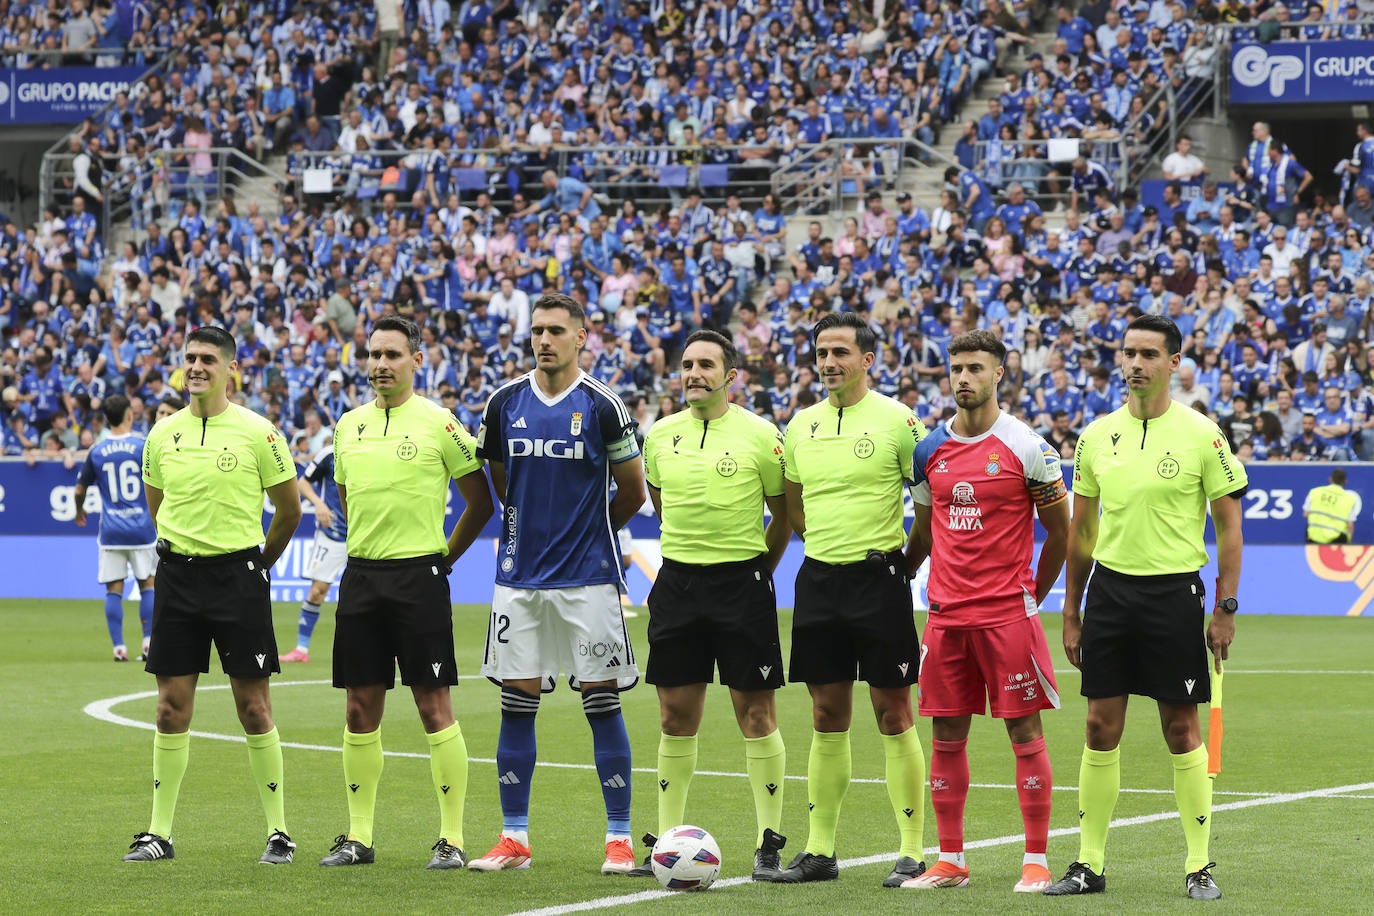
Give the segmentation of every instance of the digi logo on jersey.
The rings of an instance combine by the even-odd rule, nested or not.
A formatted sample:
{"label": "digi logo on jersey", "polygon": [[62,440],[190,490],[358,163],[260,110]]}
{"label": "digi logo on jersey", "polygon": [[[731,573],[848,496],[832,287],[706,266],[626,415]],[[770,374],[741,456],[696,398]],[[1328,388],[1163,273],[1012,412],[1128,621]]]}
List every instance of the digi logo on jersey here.
{"label": "digi logo on jersey", "polygon": [[570,442],[562,439],[538,439],[510,438],[508,440],[511,458],[530,457],[541,457],[558,459],[581,460],[585,458],[585,444],[581,441]]}

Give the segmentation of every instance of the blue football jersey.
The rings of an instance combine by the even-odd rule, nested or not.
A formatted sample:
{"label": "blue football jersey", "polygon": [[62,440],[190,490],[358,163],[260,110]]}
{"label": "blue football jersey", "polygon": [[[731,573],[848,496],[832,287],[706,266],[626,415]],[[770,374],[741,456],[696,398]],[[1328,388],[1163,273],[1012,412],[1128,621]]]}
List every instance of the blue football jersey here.
{"label": "blue football jersey", "polygon": [[103,547],[123,547],[152,545],[156,540],[156,532],[148,509],[141,473],[145,440],[140,435],[108,437],[91,448],[78,474],[78,483],[88,487],[95,486],[101,494],[102,504],[98,542]]}
{"label": "blue football jersey", "polygon": [[315,454],[301,473],[302,478],[310,482],[333,515],[332,525],[325,527],[318,527],[329,539],[342,542],[346,541],[347,526],[343,513],[343,509],[334,475],[334,460],[332,445],[325,447]]}
{"label": "blue football jersey", "polygon": [[611,583],[623,588],[619,547],[609,516],[610,465],[640,458],[635,432],[637,424],[615,392],[585,374],[557,398],[547,399],[539,389],[531,373],[505,384],[490,399],[478,435],[478,456],[505,467],[506,497],[502,515],[496,583],[517,588],[560,588]]}

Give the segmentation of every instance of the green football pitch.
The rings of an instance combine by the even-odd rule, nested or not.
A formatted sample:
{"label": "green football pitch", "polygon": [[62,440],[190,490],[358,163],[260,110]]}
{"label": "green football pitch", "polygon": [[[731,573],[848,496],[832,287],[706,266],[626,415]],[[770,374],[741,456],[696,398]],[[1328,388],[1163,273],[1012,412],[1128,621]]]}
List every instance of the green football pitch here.
{"label": "green football pitch", "polygon": [[[0,679],[6,700],[0,765],[4,828],[3,909],[12,912],[355,912],[566,913],[584,911],[714,913],[877,913],[918,905],[952,911],[1173,913],[1190,906],[1250,913],[1368,913],[1374,842],[1374,621],[1361,618],[1242,618],[1226,685],[1226,753],[1217,791],[1212,848],[1225,898],[1219,904],[1192,904],[1183,897],[1182,834],[1172,807],[1171,770],[1152,705],[1136,699],[1123,745],[1122,792],[1109,842],[1106,897],[1055,900],[1011,894],[1022,854],[1011,755],[999,723],[979,719],[969,744],[973,781],[965,833],[973,882],[967,889],[926,892],[884,890],[879,886],[894,855],[896,830],[882,781],[885,760],[870,715],[855,715],[854,776],[839,824],[840,881],[792,887],[749,883],[754,824],[742,748],[722,687],[710,693],[687,819],[712,831],[724,851],[723,878],[706,894],[668,895],[652,883],[600,876],[604,820],[585,719],[567,687],[547,696],[538,723],[541,761],[533,787],[531,833],[535,864],[530,871],[499,874],[426,872],[438,822],[425,741],[407,691],[397,690],[382,731],[388,758],[377,805],[376,865],[323,871],[314,864],[347,825],[341,762],[343,695],[328,685],[332,621],[327,610],[316,632],[310,664],[290,666],[272,685],[275,714],[286,749],[287,813],[298,861],[288,868],[256,865],[266,832],[225,679],[217,672],[202,679],[188,769],[176,818],[176,860],[138,865],[119,862],[133,834],[147,827],[154,683],[138,664],[110,662],[100,602],[1,601]],[[481,678],[466,677],[454,698],[472,759],[466,821],[466,849],[478,856],[495,840],[501,823],[493,759],[499,721],[497,689]],[[1065,708],[1044,717],[1057,782],[1049,853],[1052,871],[1061,872],[1077,853],[1075,793],[1085,711],[1076,673],[1063,664],[1056,618],[1046,619]],[[790,686],[777,697],[789,757],[783,830],[791,839],[785,858],[805,843],[809,705],[804,689]],[[637,834],[653,828],[657,709],[652,689],[643,684],[623,697],[638,770],[633,822]],[[460,667],[475,674],[485,630],[485,607],[456,607]],[[280,646],[294,645],[296,607],[276,608]],[[646,619],[642,609],[629,623],[642,652]],[[933,861],[934,817],[927,812],[927,858]],[[133,610],[129,611],[129,645],[138,644]],[[929,724],[918,724],[929,755]]]}

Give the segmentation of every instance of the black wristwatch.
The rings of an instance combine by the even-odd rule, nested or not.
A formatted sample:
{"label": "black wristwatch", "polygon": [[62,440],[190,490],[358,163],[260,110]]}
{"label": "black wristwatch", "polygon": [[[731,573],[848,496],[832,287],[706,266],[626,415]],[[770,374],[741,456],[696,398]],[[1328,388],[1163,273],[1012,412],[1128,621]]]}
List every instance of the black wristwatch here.
{"label": "black wristwatch", "polygon": [[1235,614],[1238,609],[1238,600],[1234,597],[1221,598],[1217,603],[1216,608],[1227,614]]}

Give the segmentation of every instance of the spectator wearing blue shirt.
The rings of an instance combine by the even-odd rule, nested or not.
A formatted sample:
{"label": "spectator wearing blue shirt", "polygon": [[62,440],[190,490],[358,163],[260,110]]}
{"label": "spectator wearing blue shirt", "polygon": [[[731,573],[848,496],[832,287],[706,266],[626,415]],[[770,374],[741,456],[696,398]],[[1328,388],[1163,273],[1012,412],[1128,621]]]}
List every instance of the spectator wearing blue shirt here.
{"label": "spectator wearing blue shirt", "polygon": [[1069,54],[1076,55],[1082,53],[1085,36],[1095,31],[1088,20],[1076,14],[1069,6],[1065,5],[1058,8],[1057,13],[1058,24],[1056,32],[1057,37],[1064,39]]}
{"label": "spectator wearing blue shirt", "polygon": [[1325,443],[1327,448],[1326,460],[1343,461],[1352,460],[1351,445],[1351,433],[1354,427],[1351,411],[1344,405],[1345,395],[1341,388],[1329,387],[1324,391],[1322,408],[1315,412],[1315,430]]}
{"label": "spectator wearing blue shirt", "polygon": [[296,94],[291,85],[283,81],[280,69],[273,69],[271,73],[271,84],[262,94],[262,108],[268,127],[271,132],[273,148],[280,149],[293,131],[296,103]]}
{"label": "spectator wearing blue shirt", "polygon": [[1116,352],[1120,349],[1124,331],[1121,321],[1113,317],[1110,308],[1106,302],[1098,301],[1095,306],[1094,320],[1086,328],[1085,339],[1089,345],[1096,348],[1099,359],[1103,365],[1114,365]]}
{"label": "spectator wearing blue shirt", "polygon": [[969,226],[980,233],[987,221],[995,213],[995,207],[991,193],[986,184],[971,170],[961,172],[957,167],[951,166],[944,173],[945,183],[957,185],[959,202],[969,215]]}
{"label": "spectator wearing blue shirt", "polygon": [[1051,388],[1041,390],[1041,409],[1037,421],[1041,427],[1048,428],[1052,426],[1054,414],[1059,410],[1067,414],[1070,427],[1081,428],[1083,421],[1083,400],[1081,392],[1076,388],[1070,386],[1068,372],[1061,368],[1051,371]]}
{"label": "spectator wearing blue shirt", "polygon": [[1326,442],[1317,432],[1316,412],[1304,411],[1301,417],[1300,434],[1289,443],[1289,453],[1292,460],[1311,461],[1322,461],[1328,459],[1328,450]]}
{"label": "spectator wearing blue shirt", "polygon": [[1313,177],[1282,144],[1275,142],[1268,146],[1268,162],[1260,176],[1260,186],[1265,206],[1276,224],[1291,228],[1296,220],[1299,198],[1313,181]]}
{"label": "spectator wearing blue shirt", "polygon": [[1084,414],[1084,424],[1088,423],[1100,416],[1110,413],[1119,407],[1122,401],[1122,392],[1110,369],[1105,366],[1096,366],[1089,373],[1089,385],[1083,396]]}
{"label": "spectator wearing blue shirt", "polygon": [[62,396],[64,389],[62,374],[55,364],[52,351],[43,345],[33,351],[33,366],[19,384],[19,397],[29,404],[33,424],[40,435],[51,429],[53,416],[62,408]]}
{"label": "spectator wearing blue shirt", "polygon": [[1189,224],[1200,234],[1211,234],[1220,225],[1220,213],[1225,201],[1219,196],[1217,186],[1214,181],[1209,180],[1204,182],[1201,193],[1189,203],[1186,211]]}
{"label": "spectator wearing blue shirt", "polygon": [[1044,213],[1037,203],[1026,198],[1023,186],[1014,182],[1007,188],[1008,200],[995,211],[997,216],[1002,219],[1009,234],[1019,237],[1023,234],[1023,225],[1030,217]]}
{"label": "spectator wearing blue shirt", "polygon": [[1222,260],[1228,280],[1233,281],[1241,277],[1250,277],[1258,272],[1261,254],[1250,243],[1250,233],[1244,229],[1236,229],[1232,237],[1231,250],[1222,254]]}
{"label": "spectator wearing blue shirt", "polygon": [[1310,414],[1314,415],[1325,407],[1324,397],[1319,389],[1320,378],[1315,371],[1304,371],[1301,376],[1302,389],[1294,393],[1293,398],[1294,407],[1303,414]]}
{"label": "spectator wearing blue shirt", "polygon": [[559,213],[567,213],[581,225],[585,226],[602,213],[590,186],[575,178],[569,177],[560,178],[553,169],[545,171],[540,178],[547,195],[514,215],[521,219],[550,208]]}
{"label": "spectator wearing blue shirt", "polygon": [[1073,163],[1070,176],[1071,182],[1071,190],[1070,209],[1078,209],[1080,200],[1085,202],[1095,198],[1099,191],[1105,190],[1109,193],[1114,191],[1114,182],[1104,166],[1083,156],[1078,156]]}
{"label": "spectator wearing blue shirt", "polygon": [[1355,183],[1374,191],[1374,135],[1364,121],[1355,125],[1358,141],[1346,166],[1348,173]]}

